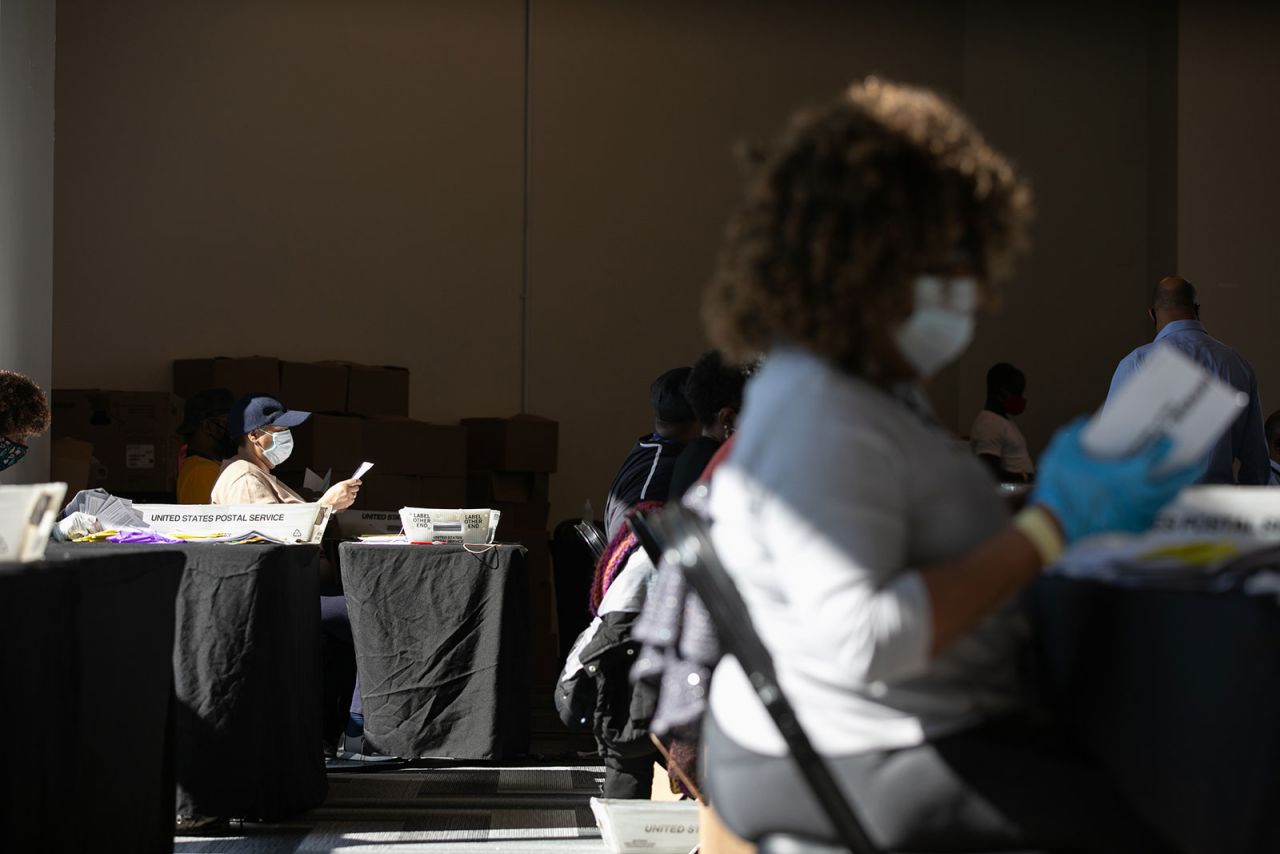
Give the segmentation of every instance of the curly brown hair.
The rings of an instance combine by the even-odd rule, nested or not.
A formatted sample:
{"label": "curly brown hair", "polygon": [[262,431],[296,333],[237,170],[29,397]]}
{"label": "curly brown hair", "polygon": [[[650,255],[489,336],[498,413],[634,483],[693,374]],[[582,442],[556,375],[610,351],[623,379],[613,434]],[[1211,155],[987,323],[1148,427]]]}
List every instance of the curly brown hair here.
{"label": "curly brown hair", "polygon": [[29,436],[39,435],[48,430],[51,422],[50,408],[45,394],[34,382],[24,375],[12,371],[0,370],[0,437],[21,441]]}
{"label": "curly brown hair", "polygon": [[731,358],[745,360],[766,352],[778,342],[796,342],[854,374],[876,374],[875,342],[909,313],[913,297],[907,285],[921,272],[965,272],[986,283],[1008,272],[1013,255],[1022,247],[1031,213],[1031,191],[1003,156],[988,145],[965,116],[932,91],[869,78],[854,85],[837,101],[796,113],[775,143],[756,158],[743,203],[731,218],[717,270],[704,299],[704,317],[712,342]]}

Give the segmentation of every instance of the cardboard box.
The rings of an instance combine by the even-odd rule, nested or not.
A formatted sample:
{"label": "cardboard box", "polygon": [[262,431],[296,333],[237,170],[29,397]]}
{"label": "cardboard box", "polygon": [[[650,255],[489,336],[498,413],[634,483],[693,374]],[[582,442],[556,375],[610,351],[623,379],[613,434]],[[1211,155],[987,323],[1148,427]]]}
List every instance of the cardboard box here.
{"label": "cardboard box", "polygon": [[468,476],[467,502],[469,506],[476,507],[488,506],[495,502],[517,503],[549,501],[549,477],[546,473],[501,471],[481,472],[472,471]]}
{"label": "cardboard box", "polygon": [[307,421],[291,430],[295,442],[293,454],[278,468],[278,472],[300,472],[309,467],[322,477],[326,471],[333,469],[332,480],[336,482],[350,477],[365,458],[363,454],[363,423],[361,419],[340,415],[314,414]]}
{"label": "cardboard box", "polygon": [[174,432],[180,420],[180,400],[167,393],[97,390],[54,390],[51,401],[53,415],[52,434],[54,439],[71,438],[90,443],[94,449],[88,482],[88,488],[100,487],[114,494],[172,493],[176,481],[178,438]]}
{"label": "cardboard box", "polygon": [[364,478],[356,506],[374,511],[398,512],[402,507],[462,508],[466,506],[466,483],[464,478],[443,478],[382,474],[375,469]]}
{"label": "cardboard box", "polygon": [[467,450],[471,470],[543,472],[556,472],[558,459],[558,422],[533,415],[523,414],[507,418],[468,418],[461,421],[467,432]]}
{"label": "cardboard box", "polygon": [[548,526],[550,504],[546,502],[533,502],[517,503],[495,502],[488,506],[501,511],[498,530],[498,538],[504,541],[522,541],[531,534],[545,534]]}
{"label": "cardboard box", "polygon": [[[226,388],[236,397],[259,391],[280,398],[280,362],[276,358],[255,356],[240,358],[218,357],[202,359],[187,359],[175,360],[173,367],[175,393],[185,399],[203,390],[214,388]],[[294,406],[286,401],[286,406]]]}
{"label": "cardboard box", "polygon": [[93,466],[93,446],[91,442],[65,437],[51,441],[51,481],[66,483],[68,500],[88,487]]}
{"label": "cardboard box", "polygon": [[409,372],[407,368],[392,366],[371,366],[354,363],[342,363],[348,370],[346,409],[347,413],[370,416],[408,417],[410,389]]}
{"label": "cardboard box", "polygon": [[391,418],[377,417],[364,420],[364,449],[365,459],[376,464],[379,474],[390,474],[465,478],[467,469],[466,450],[466,432],[460,426],[432,424],[405,418]]}
{"label": "cardboard box", "polygon": [[280,365],[280,389],[279,398],[288,408],[321,413],[346,413],[349,368],[345,365],[334,363],[310,363],[282,361]]}
{"label": "cardboard box", "polygon": [[105,428],[128,428],[134,432],[152,431],[167,435],[174,433],[181,420],[181,401],[171,394],[164,392],[117,391],[93,389],[61,390],[55,389],[51,397],[52,424],[51,433],[53,438],[70,437],[90,441]]}

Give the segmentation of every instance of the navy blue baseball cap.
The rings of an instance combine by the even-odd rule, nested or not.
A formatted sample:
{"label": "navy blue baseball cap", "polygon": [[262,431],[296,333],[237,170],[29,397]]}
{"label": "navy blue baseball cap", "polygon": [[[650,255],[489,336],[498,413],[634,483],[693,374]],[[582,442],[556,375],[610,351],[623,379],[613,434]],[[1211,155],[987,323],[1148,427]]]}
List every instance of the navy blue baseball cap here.
{"label": "navy blue baseball cap", "polygon": [[290,428],[300,425],[312,415],[309,411],[289,410],[277,399],[266,394],[254,393],[243,396],[233,404],[227,415],[227,434],[229,438],[238,439],[258,429],[274,426]]}

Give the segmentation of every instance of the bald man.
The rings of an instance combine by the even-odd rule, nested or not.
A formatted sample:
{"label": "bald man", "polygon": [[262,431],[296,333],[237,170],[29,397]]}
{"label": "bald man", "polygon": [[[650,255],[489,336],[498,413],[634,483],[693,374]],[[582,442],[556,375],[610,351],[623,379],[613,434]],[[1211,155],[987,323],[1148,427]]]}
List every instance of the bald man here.
{"label": "bald man", "polygon": [[1248,395],[1249,404],[1213,450],[1208,470],[1202,479],[1203,483],[1262,485],[1270,483],[1271,467],[1255,373],[1247,361],[1232,349],[1209,335],[1199,319],[1200,309],[1194,285],[1179,277],[1172,276],[1161,279],[1153,291],[1148,314],[1155,328],[1154,341],[1133,351],[1117,366],[1107,400],[1116,395],[1118,389],[1135,373],[1156,344],[1163,342],[1178,348],[1219,378]]}

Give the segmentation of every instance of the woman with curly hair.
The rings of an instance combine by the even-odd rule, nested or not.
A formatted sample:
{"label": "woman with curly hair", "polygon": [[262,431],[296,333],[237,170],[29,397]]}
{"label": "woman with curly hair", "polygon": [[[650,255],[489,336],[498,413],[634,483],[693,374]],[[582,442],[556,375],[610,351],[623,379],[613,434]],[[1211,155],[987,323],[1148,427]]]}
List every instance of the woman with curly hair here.
{"label": "woman with curly hair", "polygon": [[34,382],[24,375],[9,370],[0,370],[0,470],[7,469],[21,460],[27,454],[27,442],[48,430],[51,422],[50,408],[45,394]]}
{"label": "woman with curly hair", "polygon": [[[1025,715],[1016,666],[1026,627],[1010,600],[1072,541],[1093,532],[1143,529],[1200,467],[1158,479],[1152,473],[1169,449],[1166,441],[1125,459],[1094,459],[1081,446],[1079,422],[1060,432],[1041,461],[1040,480],[1026,510],[1010,520],[989,472],[935,425],[919,384],[962,353],[972,333],[975,315],[1023,242],[1032,202],[1027,186],[959,111],[929,91],[870,78],[831,103],[798,113],[754,165],[744,201],[730,222],[718,272],[706,295],[705,318],[714,343],[732,360],[768,356],[747,389],[733,452],[712,478],[713,540],[775,662],[781,682],[819,751],[827,757],[874,841],[887,850],[1002,850],[1014,846],[1096,851],[1151,851],[1159,848],[1093,769],[1062,750]],[[715,671],[704,735],[704,777],[712,801],[729,827],[746,838],[785,832],[835,841],[829,822],[809,795],[776,729],[737,662],[727,657]]]}

